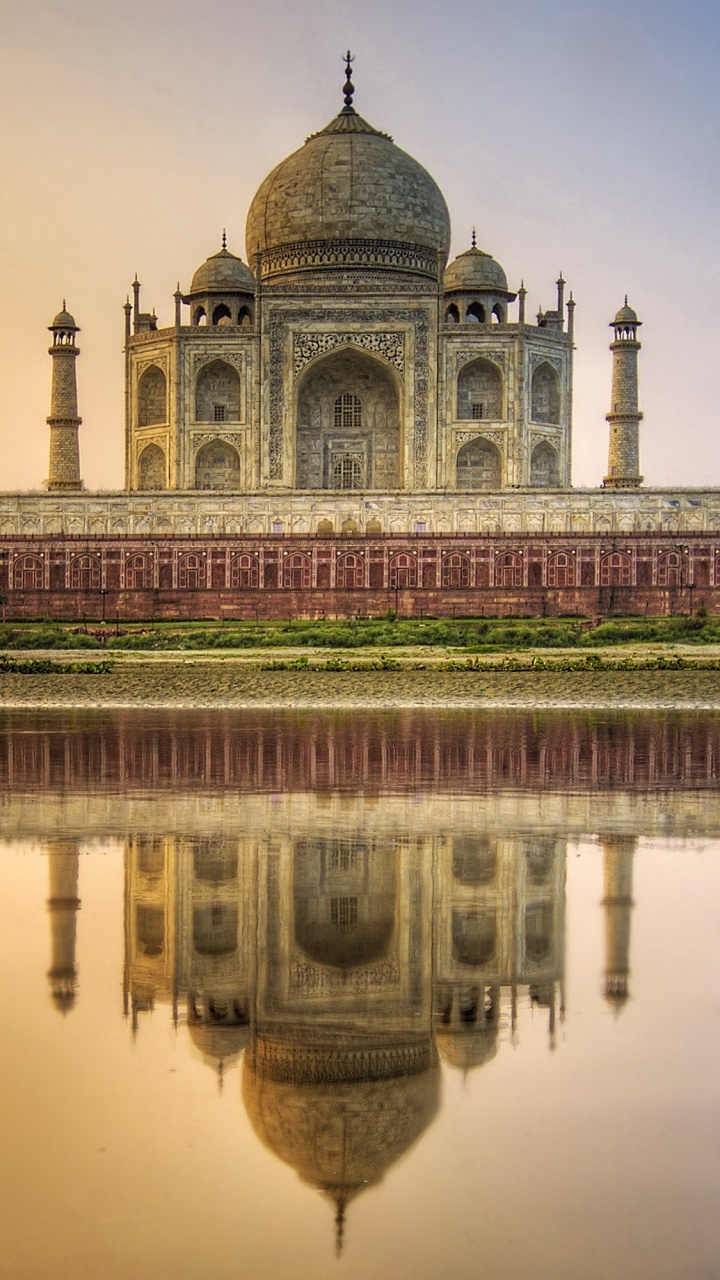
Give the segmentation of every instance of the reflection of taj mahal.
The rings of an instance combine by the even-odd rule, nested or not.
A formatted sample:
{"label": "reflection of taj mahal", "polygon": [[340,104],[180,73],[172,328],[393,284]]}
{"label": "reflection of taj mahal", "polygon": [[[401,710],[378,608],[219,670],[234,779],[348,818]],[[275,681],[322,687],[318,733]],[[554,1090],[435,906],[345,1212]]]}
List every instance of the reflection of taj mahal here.
{"label": "reflection of taj mahal", "polygon": [[[422,1135],[440,1103],[440,1062],[466,1072],[492,1061],[503,1042],[514,1041],[533,1005],[547,1011],[550,1044],[554,1046],[556,1017],[563,1014],[566,839],[546,835],[479,834],[473,824],[458,820],[453,836],[441,822],[422,830],[388,799],[341,826],[313,801],[304,821],[274,821],[272,797],[259,800],[266,823],[251,822],[251,836],[130,836],[125,855],[125,1011],[136,1031],[157,1001],[167,1003],[204,1059],[222,1074],[242,1057],[242,1094],[253,1128],[264,1145],[335,1202],[340,1241],[346,1204],[366,1185],[372,1185]],[[619,1008],[628,996],[633,839],[612,837],[605,841],[606,998]],[[52,989],[60,1009],[72,1007],[75,982],[75,918],[78,906],[77,841],[68,840],[51,845]]]}
{"label": "reflection of taj mahal", "polygon": [[478,612],[670,612],[696,603],[715,608],[720,576],[720,490],[644,490],[640,473],[638,380],[639,318],[626,299],[614,316],[607,472],[599,489],[571,488],[574,301],[559,277],[552,306],[529,318],[524,284],[510,284],[502,266],[475,241],[449,262],[450,218],[443,194],[427,170],[355,110],[348,62],[343,106],[338,115],[274,168],[251,201],[246,223],[245,262],[226,240],[175,294],[171,324],[143,309],[137,277],[125,307],[125,473],[122,491],[81,493],[76,322],[64,305],[52,323],[52,390],[47,494],[0,494],[0,583],[16,616],[92,616],[100,602],[122,616],[283,616],[341,612]]}

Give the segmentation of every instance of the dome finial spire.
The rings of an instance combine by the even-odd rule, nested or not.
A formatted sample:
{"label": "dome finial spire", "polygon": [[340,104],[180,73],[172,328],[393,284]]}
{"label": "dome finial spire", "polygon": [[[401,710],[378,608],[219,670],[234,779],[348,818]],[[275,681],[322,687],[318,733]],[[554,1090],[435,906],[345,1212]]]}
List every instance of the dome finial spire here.
{"label": "dome finial spire", "polygon": [[472,231],[471,242],[471,246],[473,249],[477,249],[477,244],[476,229],[473,225]]}
{"label": "dome finial spire", "polygon": [[347,114],[354,114],[353,102],[354,88],[351,77],[351,69],[354,58],[349,49],[344,56],[345,64],[345,72],[346,78],[343,91],[345,102],[343,112]]}
{"label": "dome finial spire", "polygon": [[227,229],[223,228],[222,237],[222,249],[227,251],[227,241],[226,230]]}

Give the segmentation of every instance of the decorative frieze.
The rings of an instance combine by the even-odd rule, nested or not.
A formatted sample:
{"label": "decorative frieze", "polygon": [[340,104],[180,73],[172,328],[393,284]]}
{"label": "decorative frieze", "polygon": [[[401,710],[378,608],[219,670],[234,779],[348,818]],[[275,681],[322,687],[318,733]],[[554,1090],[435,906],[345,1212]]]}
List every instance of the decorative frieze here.
{"label": "decorative frieze", "polygon": [[348,331],[312,331],[293,334],[293,371],[296,377],[305,365],[317,356],[337,348],[342,345],[353,345],[380,355],[394,365],[403,377],[405,372],[405,347],[404,332]]}

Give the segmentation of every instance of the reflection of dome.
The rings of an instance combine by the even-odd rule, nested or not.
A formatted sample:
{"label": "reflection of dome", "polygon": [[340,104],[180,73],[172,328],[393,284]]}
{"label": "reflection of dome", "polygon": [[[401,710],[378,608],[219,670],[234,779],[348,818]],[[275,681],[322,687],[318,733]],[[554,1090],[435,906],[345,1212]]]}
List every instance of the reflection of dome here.
{"label": "reflection of dome", "polygon": [[[303,1180],[331,1194],[342,1205],[366,1185],[378,1182],[389,1168],[419,1138],[435,1114],[439,1100],[439,1075],[433,1050],[427,1041],[413,1048],[422,1050],[425,1067],[413,1074],[398,1074],[397,1058],[403,1056],[403,1045],[378,1048],[370,1042],[351,1050],[344,1038],[332,1045],[311,1047],[315,1083],[306,1078],[293,1079],[293,1060],[298,1050],[304,1064],[303,1046],[289,1041],[284,1058],[285,1071],[279,1071],[277,1058],[270,1066],[265,1049],[278,1047],[259,1044],[256,1054],[243,1060],[243,1099],[256,1135],[274,1154],[295,1169]],[[356,1067],[363,1050],[374,1059],[379,1072],[385,1064],[386,1078],[342,1080],[343,1059],[351,1059],[350,1070]],[[327,1067],[327,1079],[322,1079],[322,1063]]]}
{"label": "reflection of dome", "polygon": [[223,246],[221,250],[207,259],[196,271],[192,280],[190,295],[216,293],[254,293],[255,283],[253,274],[247,265]]}
{"label": "reflection of dome", "polygon": [[490,292],[495,294],[508,292],[507,279],[503,269],[491,256],[476,247],[472,247],[454,259],[447,267],[444,277],[445,293],[461,292],[466,293],[475,293]]}
{"label": "reflection of dome", "polygon": [[450,1066],[463,1070],[467,1070],[487,1063],[496,1056],[498,1045],[497,1037],[498,1029],[496,1020],[482,1025],[452,1030],[440,1027],[436,1031],[436,1040],[441,1059]]}
{"label": "reflection of dome", "polygon": [[[281,162],[263,182],[251,204],[247,220],[246,247],[249,260],[258,250],[272,255],[263,265],[264,274],[331,267],[352,268],[436,273],[435,253],[447,254],[450,232],[449,214],[442,194],[430,174],[415,160],[397,147],[389,136],[373,128],[349,105],[321,131],[311,136],[300,149]],[[418,246],[431,251],[414,261],[401,247]]]}
{"label": "reflection of dome", "polygon": [[215,1065],[221,1062],[226,1064],[231,1060],[239,1057],[246,1047],[249,1035],[249,1027],[245,1025],[196,1023],[187,1025],[191,1040],[206,1060]]}

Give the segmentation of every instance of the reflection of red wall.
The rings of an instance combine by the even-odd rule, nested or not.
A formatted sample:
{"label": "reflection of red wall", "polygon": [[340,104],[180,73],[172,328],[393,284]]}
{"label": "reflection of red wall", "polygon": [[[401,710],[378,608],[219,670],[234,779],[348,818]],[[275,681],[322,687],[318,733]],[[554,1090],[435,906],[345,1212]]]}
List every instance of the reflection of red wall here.
{"label": "reflection of red wall", "polygon": [[[0,588],[8,597],[7,611],[10,618],[58,617],[68,619],[101,617],[103,592],[106,616],[126,618],[318,617],[352,614],[380,615],[396,607],[405,615],[531,615],[688,612],[701,606],[720,614],[720,540],[711,543],[705,535],[684,536],[682,546],[673,535],[645,535],[612,538],[596,536],[418,537],[276,537],[126,539],[96,538],[7,538],[0,541]],[[49,564],[50,591],[9,589],[15,557],[41,554]],[[78,591],[70,566],[79,554],[103,564],[99,588]],[[130,590],[122,571],[129,557],[145,554],[152,569],[152,586]],[[232,587],[234,562],[243,553],[257,564],[258,587]],[[352,561],[357,567],[351,576],[337,565]],[[190,562],[202,564],[202,572],[187,573]],[[671,556],[674,567],[670,577],[664,568]],[[462,565],[453,575],[446,567]],[[560,562],[573,568],[557,571]]]}
{"label": "reflection of red wall", "polygon": [[669,719],[650,713],[604,717],[598,721],[558,715],[455,713],[451,719],[420,712],[363,715],[354,719],[327,714],[294,716],[246,712],[214,714],[212,722],[200,714],[153,713],[151,725],[135,712],[116,712],[86,727],[48,735],[46,715],[24,713],[17,732],[11,725],[0,738],[0,786],[7,793],[37,788],[86,790],[149,789],[254,792],[327,790],[485,793],[507,788],[594,791],[620,788],[648,792],[717,788],[720,777],[720,720],[687,713]]}

